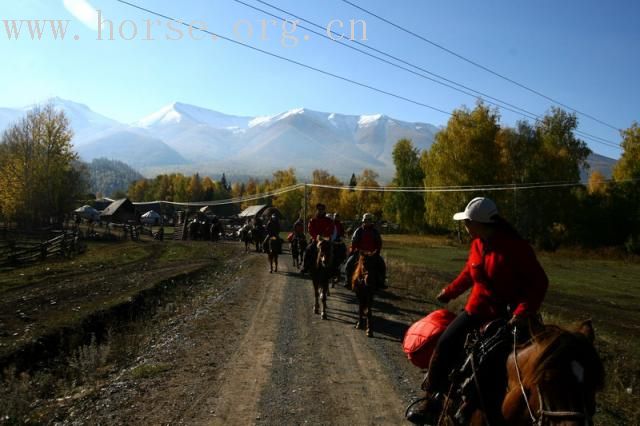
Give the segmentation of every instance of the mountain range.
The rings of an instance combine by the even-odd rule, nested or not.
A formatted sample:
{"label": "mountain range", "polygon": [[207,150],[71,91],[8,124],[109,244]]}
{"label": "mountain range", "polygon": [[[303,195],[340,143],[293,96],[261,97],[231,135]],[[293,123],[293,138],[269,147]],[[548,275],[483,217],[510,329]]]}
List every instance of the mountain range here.
{"label": "mountain range", "polygon": [[[218,174],[225,172],[229,176],[268,176],[277,169],[294,167],[299,176],[309,176],[314,169],[325,169],[341,178],[346,178],[367,168],[374,169],[384,181],[393,177],[392,149],[399,138],[410,138],[417,149],[429,149],[439,128],[431,124],[406,122],[380,114],[359,116],[320,112],[303,108],[295,109],[271,116],[250,117],[229,115],[193,105],[175,102],[133,123],[121,123],[91,110],[88,106],[59,98],[47,100],[68,115],[74,132],[73,144],[82,159],[88,161],[98,158],[107,158],[125,162],[149,176],[171,172]],[[13,109],[0,107],[0,132],[35,106]],[[592,163],[608,177],[615,160],[592,153]]]}

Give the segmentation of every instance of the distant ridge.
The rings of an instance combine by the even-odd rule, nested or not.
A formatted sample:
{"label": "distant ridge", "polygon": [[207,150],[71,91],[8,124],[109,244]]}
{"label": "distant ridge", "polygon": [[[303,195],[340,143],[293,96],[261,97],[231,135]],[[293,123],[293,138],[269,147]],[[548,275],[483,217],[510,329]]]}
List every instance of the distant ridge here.
{"label": "distant ridge", "polygon": [[[300,176],[310,176],[314,169],[325,169],[340,177],[348,177],[367,168],[373,169],[386,181],[393,176],[392,150],[397,140],[408,137],[419,150],[429,149],[439,128],[431,124],[406,122],[382,114],[352,115],[314,111],[306,108],[296,108],[275,115],[251,117],[230,115],[181,102],[171,103],[131,124],[124,124],[95,112],[85,105],[60,98],[50,98],[50,102],[67,113],[75,134],[73,143],[83,160],[88,161],[102,157],[122,161],[137,168],[146,174],[181,172],[190,174],[197,171],[204,174],[223,171],[239,175],[269,176],[276,169],[294,167]],[[588,159],[592,170],[598,170],[609,178],[615,160],[593,153]],[[18,109],[0,108],[0,131],[23,116],[32,106]],[[583,179],[588,178],[588,172],[583,170]]]}

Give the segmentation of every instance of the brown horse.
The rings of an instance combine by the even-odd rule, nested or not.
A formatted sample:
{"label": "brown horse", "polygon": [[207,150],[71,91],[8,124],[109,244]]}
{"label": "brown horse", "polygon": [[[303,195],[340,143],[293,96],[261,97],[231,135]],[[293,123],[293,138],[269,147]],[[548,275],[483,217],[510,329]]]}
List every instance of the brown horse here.
{"label": "brown horse", "polygon": [[267,239],[264,248],[268,255],[270,266],[270,273],[277,272],[278,268],[278,256],[281,252],[282,246],[282,240],[276,236],[272,236]]}
{"label": "brown horse", "polygon": [[373,338],[372,321],[372,315],[373,301],[375,290],[379,286],[380,276],[375,271],[372,257],[372,253],[362,252],[361,250],[356,268],[351,279],[352,288],[355,292],[359,303],[359,317],[355,327],[358,329],[366,329],[366,335]]}
{"label": "brown horse", "polygon": [[467,407],[456,390],[461,384],[453,384],[445,400],[444,407],[437,425],[459,424],[480,425],[493,424],[551,426],[574,426],[591,425],[596,406],[595,395],[604,386],[604,370],[602,362],[593,345],[595,334],[590,320],[582,323],[574,330],[567,330],[552,325],[542,326],[526,344],[517,345],[514,337],[506,363],[506,381],[494,370],[485,371],[489,376],[483,379],[483,372],[476,373],[475,379],[467,380],[480,396],[478,406],[472,408],[470,415],[461,415]]}
{"label": "brown horse", "polygon": [[[315,262],[312,265],[311,274],[314,290],[314,299],[315,297],[314,310],[314,314],[321,314],[321,319],[327,319],[326,308],[326,300],[329,289],[329,282],[332,272],[332,257],[331,242],[327,240],[320,240],[317,244],[317,253]],[[319,299],[322,301],[322,310],[320,311]]]}
{"label": "brown horse", "polygon": [[540,333],[536,334],[529,345],[519,349],[515,347],[507,362],[508,389],[502,405],[502,412],[508,424],[539,424],[571,426],[591,425],[596,406],[595,394],[603,388],[605,375],[602,362],[593,345],[595,334],[590,320],[582,322],[574,331],[565,330],[556,326],[546,326]]}

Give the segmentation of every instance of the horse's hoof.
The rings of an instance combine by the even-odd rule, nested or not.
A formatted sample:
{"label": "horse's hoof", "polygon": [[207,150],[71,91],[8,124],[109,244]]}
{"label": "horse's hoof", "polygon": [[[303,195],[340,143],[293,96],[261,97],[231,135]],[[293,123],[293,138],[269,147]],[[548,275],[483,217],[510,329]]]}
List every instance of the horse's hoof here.
{"label": "horse's hoof", "polygon": [[325,320],[327,319],[327,315],[326,312],[322,312],[321,317],[321,319]]}
{"label": "horse's hoof", "polygon": [[373,333],[369,328],[366,332],[366,336],[369,337],[373,337]]}

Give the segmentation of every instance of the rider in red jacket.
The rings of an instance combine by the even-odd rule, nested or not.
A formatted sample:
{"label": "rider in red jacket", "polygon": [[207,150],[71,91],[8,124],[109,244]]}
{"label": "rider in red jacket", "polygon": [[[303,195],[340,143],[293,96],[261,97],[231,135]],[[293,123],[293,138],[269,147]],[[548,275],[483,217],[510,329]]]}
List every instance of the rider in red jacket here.
{"label": "rider in red jacket", "polygon": [[317,241],[319,235],[323,238],[330,238],[332,234],[333,230],[333,223],[332,219],[326,216],[326,208],[324,204],[318,203],[316,207],[317,211],[315,216],[309,222],[308,227],[308,231],[311,236],[312,240]]}
{"label": "rider in red jacket", "polygon": [[443,404],[442,397],[447,391],[449,373],[460,358],[467,334],[488,321],[501,317],[509,318],[509,324],[517,328],[528,325],[529,319],[536,315],[547,291],[548,279],[530,246],[505,219],[499,216],[495,203],[488,198],[476,197],[468,204],[464,212],[454,214],[454,220],[463,220],[466,228],[473,239],[467,263],[457,278],[440,292],[436,299],[444,303],[457,297],[470,288],[471,292],[464,309],[447,328],[440,338],[431,359],[428,372],[423,385],[428,397],[408,413],[407,419],[413,423],[424,424],[437,420]]}
{"label": "rider in red jacket", "polygon": [[305,250],[304,261],[304,266],[300,273],[305,273],[310,271],[311,263],[315,256],[316,245],[319,237],[326,239],[330,239],[333,231],[333,220],[326,216],[326,206],[320,202],[316,206],[316,214],[309,222],[308,227],[308,231],[311,236],[311,241]]}

